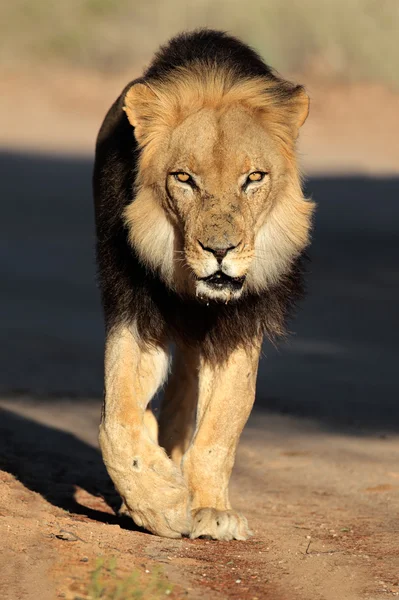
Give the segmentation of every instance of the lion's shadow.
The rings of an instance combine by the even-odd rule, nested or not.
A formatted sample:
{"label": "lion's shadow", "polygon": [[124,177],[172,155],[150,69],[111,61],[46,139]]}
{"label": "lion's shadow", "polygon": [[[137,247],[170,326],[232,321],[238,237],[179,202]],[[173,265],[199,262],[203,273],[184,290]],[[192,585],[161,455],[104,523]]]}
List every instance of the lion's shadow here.
{"label": "lion's shadow", "polygon": [[[118,524],[123,528],[142,531],[129,517],[117,515],[121,501],[107,473],[99,450],[79,439],[75,435],[37,422],[25,417],[20,416],[1,408],[0,413],[0,469],[13,475],[27,488],[42,495],[46,500],[55,506],[72,513],[85,516],[96,521],[112,524]],[[76,487],[80,487],[93,496],[102,498],[115,514],[84,506],[75,500]]]}

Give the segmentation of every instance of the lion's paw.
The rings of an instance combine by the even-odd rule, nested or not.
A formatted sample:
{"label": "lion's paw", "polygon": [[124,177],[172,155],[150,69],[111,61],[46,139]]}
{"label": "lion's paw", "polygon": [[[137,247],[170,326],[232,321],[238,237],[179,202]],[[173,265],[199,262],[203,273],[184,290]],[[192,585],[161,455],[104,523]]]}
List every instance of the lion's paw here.
{"label": "lion's paw", "polygon": [[189,495],[187,485],[181,472],[167,456],[163,449],[144,436],[135,441],[134,448],[109,442],[106,436],[102,434],[101,441],[104,460],[110,475],[123,501],[122,510],[124,514],[128,513],[139,526],[144,528],[159,536],[177,538],[183,535],[188,535],[191,529],[191,514],[189,508]]}
{"label": "lion's paw", "polygon": [[188,534],[191,528],[191,515],[189,509],[189,500],[188,489],[180,471],[160,449],[153,447],[152,451],[153,455],[147,463],[138,457],[133,460],[133,470],[138,469],[134,477],[132,473],[130,484],[133,484],[128,493],[123,497],[128,510],[136,524],[159,536],[175,538]]}
{"label": "lion's paw", "polygon": [[183,535],[188,535],[190,528],[190,519],[187,513],[186,505],[183,501],[172,506],[170,505],[167,507],[163,506],[155,509],[151,508],[147,508],[144,510],[133,509],[128,511],[136,524],[161,537],[174,538],[179,538]]}
{"label": "lion's paw", "polygon": [[241,514],[233,510],[218,510],[211,508],[202,508],[192,511],[192,525],[190,537],[192,539],[201,537],[211,539],[228,541],[233,540],[245,540],[252,535],[248,525],[247,519]]}

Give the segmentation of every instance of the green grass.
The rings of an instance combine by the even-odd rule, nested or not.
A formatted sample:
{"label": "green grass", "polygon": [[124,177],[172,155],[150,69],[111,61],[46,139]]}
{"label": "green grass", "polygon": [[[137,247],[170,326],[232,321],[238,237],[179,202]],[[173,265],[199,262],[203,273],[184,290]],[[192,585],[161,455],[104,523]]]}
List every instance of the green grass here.
{"label": "green grass", "polygon": [[159,566],[152,568],[151,573],[144,573],[138,569],[134,569],[130,575],[126,577],[122,577],[118,574],[116,557],[112,557],[107,563],[102,557],[97,560],[96,566],[92,573],[85,598],[92,600],[157,600],[168,597],[172,592],[173,587],[167,580],[165,575]]}
{"label": "green grass", "polygon": [[231,31],[256,47],[268,62],[284,73],[313,70],[324,77],[381,81],[399,87],[399,50],[397,41],[399,28],[399,0],[194,0],[190,3],[185,0],[69,0],[65,2],[50,0],[13,0],[0,3],[0,59],[3,64],[12,64],[16,62],[57,61],[100,70],[121,70],[140,66],[149,59],[158,45],[180,30],[204,26],[215,27]]}

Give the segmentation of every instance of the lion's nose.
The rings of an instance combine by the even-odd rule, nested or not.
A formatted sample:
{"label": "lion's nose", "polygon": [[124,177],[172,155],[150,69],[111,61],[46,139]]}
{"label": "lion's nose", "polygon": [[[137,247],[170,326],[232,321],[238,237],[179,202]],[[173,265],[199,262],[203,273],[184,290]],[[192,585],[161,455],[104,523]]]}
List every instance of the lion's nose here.
{"label": "lion's nose", "polygon": [[216,258],[219,264],[220,264],[228,252],[236,248],[240,244],[225,246],[227,245],[220,245],[216,243],[212,244],[212,246],[203,244],[199,239],[198,242],[202,249],[213,254]]}

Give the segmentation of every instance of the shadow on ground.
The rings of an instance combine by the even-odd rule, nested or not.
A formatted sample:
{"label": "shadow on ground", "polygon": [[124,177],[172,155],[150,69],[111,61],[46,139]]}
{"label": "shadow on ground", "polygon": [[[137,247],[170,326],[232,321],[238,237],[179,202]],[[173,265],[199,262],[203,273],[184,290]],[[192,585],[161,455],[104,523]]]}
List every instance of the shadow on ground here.
{"label": "shadow on ground", "polygon": [[40,494],[53,505],[75,514],[86,516],[93,520],[110,524],[117,524],[126,529],[142,531],[129,517],[114,514],[85,506],[75,500],[76,487],[80,487],[93,496],[103,499],[116,514],[122,504],[106,471],[99,450],[81,440],[73,434],[43,424],[0,408],[0,469],[13,475],[29,489]]}
{"label": "shadow on ground", "polygon": [[[376,179],[361,177],[321,177],[309,179],[307,190],[318,203],[309,280],[309,294],[291,328],[297,333],[277,350],[266,345],[259,375],[257,406],[268,410],[313,417],[326,425],[352,425],[370,428],[399,429],[399,389],[397,371],[399,352],[397,343],[399,294],[399,240],[396,232],[399,219],[399,178]],[[3,211],[0,222],[1,290],[0,307],[4,322],[0,335],[1,394],[24,392],[45,396],[65,394],[100,396],[102,389],[102,323],[98,292],[95,284],[93,211],[90,191],[91,161],[83,158],[60,157],[3,151],[0,155],[0,181]]]}

